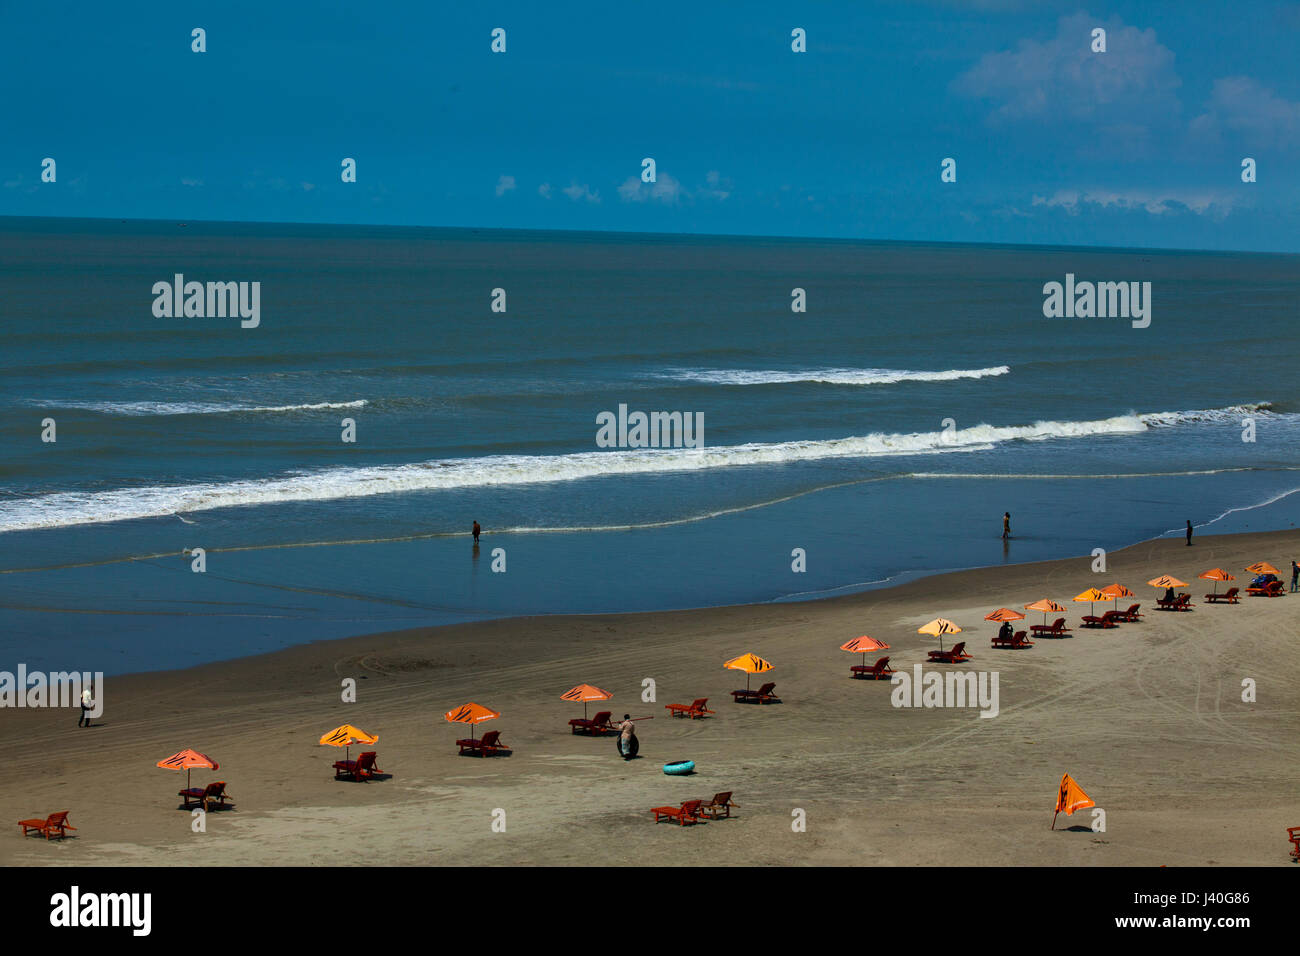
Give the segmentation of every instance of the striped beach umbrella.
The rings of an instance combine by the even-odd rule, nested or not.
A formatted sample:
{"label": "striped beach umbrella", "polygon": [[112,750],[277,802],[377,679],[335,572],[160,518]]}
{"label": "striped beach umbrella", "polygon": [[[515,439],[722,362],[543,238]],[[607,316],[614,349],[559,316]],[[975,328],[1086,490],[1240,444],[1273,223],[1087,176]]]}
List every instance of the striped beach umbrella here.
{"label": "striped beach umbrella", "polygon": [[839,649],[849,652],[862,652],[862,665],[865,666],[865,653],[888,649],[890,645],[869,636],[864,635],[850,640],[841,645]]}
{"label": "striped beach umbrella", "polygon": [[592,701],[601,701],[611,699],[613,694],[588,684],[580,684],[562,694],[561,699],[566,701],[575,702],[580,701],[584,703],[584,720],[587,719],[587,702]]}
{"label": "striped beach umbrella", "polygon": [[772,669],[774,665],[752,653],[747,653],[724,663],[724,668],[744,671],[747,675],[747,690],[749,689],[750,675],[765,672]]}

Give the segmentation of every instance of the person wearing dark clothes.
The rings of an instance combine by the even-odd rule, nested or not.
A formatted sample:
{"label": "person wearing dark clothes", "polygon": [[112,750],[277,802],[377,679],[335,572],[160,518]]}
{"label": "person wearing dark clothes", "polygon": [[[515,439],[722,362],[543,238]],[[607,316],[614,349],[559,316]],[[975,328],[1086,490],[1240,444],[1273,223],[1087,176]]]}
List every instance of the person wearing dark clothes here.
{"label": "person wearing dark clothes", "polygon": [[1190,547],[1192,543],[1193,529],[1192,523],[1188,519],[1186,529],[1186,545]]}
{"label": "person wearing dark clothes", "polygon": [[1300,589],[1300,567],[1294,559],[1292,563],[1291,591],[1295,592]]}
{"label": "person wearing dark clothes", "polygon": [[1173,587],[1167,587],[1166,591],[1163,598],[1163,602],[1172,602],[1176,600],[1175,592]]}
{"label": "person wearing dark clothes", "polygon": [[999,633],[999,640],[1010,640],[1014,634],[1014,629],[1011,623],[1009,621],[1003,623]]}
{"label": "person wearing dark clothes", "polygon": [[473,523],[472,532],[475,545],[478,543],[481,531],[479,523],[475,520]]}
{"label": "person wearing dark clothes", "polygon": [[1009,522],[1010,518],[1009,511],[1004,514],[1004,527],[1002,537],[1005,539],[1010,537],[1010,527]]}

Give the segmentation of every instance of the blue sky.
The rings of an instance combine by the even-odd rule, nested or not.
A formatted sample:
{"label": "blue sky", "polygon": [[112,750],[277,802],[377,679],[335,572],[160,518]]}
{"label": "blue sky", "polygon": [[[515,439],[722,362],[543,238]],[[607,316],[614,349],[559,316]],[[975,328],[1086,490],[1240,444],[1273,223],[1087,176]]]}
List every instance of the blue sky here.
{"label": "blue sky", "polygon": [[[1300,251],[1300,1],[1072,3],[1006,0],[878,2],[423,3],[136,3],[67,10],[31,3],[5,10],[0,57],[0,215],[240,220],[743,234]],[[658,183],[639,182],[642,157],[656,158]],[[1107,29],[1107,53],[1088,50],[1094,26]],[[191,28],[206,29],[208,53],[191,53]],[[340,182],[342,158],[357,159],[358,182]],[[1241,183],[1241,159],[1258,162],[1258,183]],[[957,183],[939,181],[944,157],[957,159]],[[490,52],[492,28],[506,29],[507,53]],[[57,183],[41,183],[41,160],[57,161]],[[808,53],[790,51],[795,26],[807,33]]]}

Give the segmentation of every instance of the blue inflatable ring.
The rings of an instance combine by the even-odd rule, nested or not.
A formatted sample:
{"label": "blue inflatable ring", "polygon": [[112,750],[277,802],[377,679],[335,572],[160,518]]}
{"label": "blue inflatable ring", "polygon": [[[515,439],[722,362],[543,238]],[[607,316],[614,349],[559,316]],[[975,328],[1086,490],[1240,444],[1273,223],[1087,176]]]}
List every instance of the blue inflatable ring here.
{"label": "blue inflatable ring", "polygon": [[683,760],[668,763],[663,766],[663,773],[670,775],[684,775],[693,773],[695,769],[695,765],[693,761],[689,760]]}

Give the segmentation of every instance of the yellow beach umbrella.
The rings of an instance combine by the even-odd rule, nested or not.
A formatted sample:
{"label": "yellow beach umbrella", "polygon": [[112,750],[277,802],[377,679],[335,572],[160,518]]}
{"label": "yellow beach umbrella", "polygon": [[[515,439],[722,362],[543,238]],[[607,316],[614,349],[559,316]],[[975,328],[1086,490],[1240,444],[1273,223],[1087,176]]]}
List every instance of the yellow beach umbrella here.
{"label": "yellow beach umbrella", "polygon": [[351,743],[372,744],[377,743],[378,737],[367,733],[349,724],[338,727],[322,736],[319,741],[320,745],[345,746],[345,759],[350,759],[350,747]]}
{"label": "yellow beach umbrella", "polygon": [[1093,604],[1099,600],[1104,600],[1108,599],[1108,595],[1096,588],[1091,588],[1071,599],[1076,602],[1086,602],[1090,603],[1090,615],[1094,614]]}
{"label": "yellow beach umbrella", "polygon": [[1224,569],[1220,568],[1212,568],[1198,575],[1198,579],[1206,579],[1214,581],[1213,589],[1213,593],[1217,594],[1217,583],[1221,581],[1230,581],[1235,580],[1235,576],[1232,575]]}
{"label": "yellow beach umbrella", "polygon": [[608,700],[612,698],[613,694],[591,685],[580,684],[560,695],[562,700],[574,702],[580,701],[584,703],[584,719],[587,719],[587,702]]}
{"label": "yellow beach umbrella", "polygon": [[939,637],[941,652],[943,649],[943,635],[960,633],[962,628],[948,619],[937,618],[920,627],[916,633]]}
{"label": "yellow beach umbrella", "polygon": [[744,671],[747,675],[747,689],[749,689],[749,675],[760,673],[773,669],[773,664],[751,653],[747,653],[724,663],[724,668]]}
{"label": "yellow beach umbrella", "polygon": [[1026,610],[1041,611],[1044,615],[1044,627],[1046,624],[1046,617],[1048,613],[1063,613],[1067,611],[1065,607],[1050,599],[1045,598],[1024,606]]}
{"label": "yellow beach umbrella", "polygon": [[850,640],[841,645],[839,649],[850,652],[862,652],[862,663],[865,667],[865,653],[888,649],[890,645],[869,636],[864,635]]}

